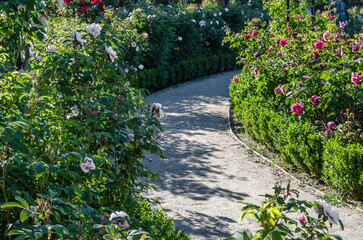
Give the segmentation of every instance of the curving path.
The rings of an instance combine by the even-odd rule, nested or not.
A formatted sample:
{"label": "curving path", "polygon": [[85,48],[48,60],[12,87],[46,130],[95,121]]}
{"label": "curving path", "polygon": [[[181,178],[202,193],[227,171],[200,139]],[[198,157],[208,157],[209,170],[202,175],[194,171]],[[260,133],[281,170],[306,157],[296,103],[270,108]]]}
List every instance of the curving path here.
{"label": "curving path", "polygon": [[[146,196],[158,200],[170,219],[174,221],[175,225],[186,231],[192,239],[221,239],[230,236],[244,228],[255,230],[257,226],[248,217],[238,225],[238,220],[242,205],[236,202],[240,200],[257,204],[264,199],[264,194],[273,192],[272,188],[275,182],[282,178],[272,174],[274,170],[270,167],[256,163],[248,152],[231,135],[228,128],[228,119],[229,99],[228,88],[231,77],[239,72],[235,71],[211,76],[207,78],[200,79],[158,92],[146,98],[146,103],[158,102],[162,104],[165,115],[162,124],[164,130],[161,142],[166,160],[152,158],[152,162],[148,164],[150,168],[160,173],[160,177],[165,184],[157,186],[157,191],[150,192]],[[337,209],[346,228],[344,232],[340,232],[338,227],[333,227],[332,233],[340,234],[346,240],[363,240],[361,233],[363,226],[363,213],[356,210],[344,208]],[[297,183],[292,183],[293,187],[300,190],[302,197],[308,200],[313,200],[317,198],[306,190],[298,188]]]}

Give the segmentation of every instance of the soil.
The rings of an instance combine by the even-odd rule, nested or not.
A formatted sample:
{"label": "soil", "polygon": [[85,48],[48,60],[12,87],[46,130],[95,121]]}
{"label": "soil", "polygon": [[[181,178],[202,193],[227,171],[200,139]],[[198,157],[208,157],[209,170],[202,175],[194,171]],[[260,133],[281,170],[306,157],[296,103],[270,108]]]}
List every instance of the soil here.
{"label": "soil", "polygon": [[[162,206],[174,224],[187,232],[192,239],[223,239],[247,228],[254,231],[260,228],[253,220],[246,218],[240,224],[238,221],[243,204],[236,202],[241,201],[259,205],[267,193],[272,194],[275,183],[280,182],[285,186],[290,180],[292,187],[300,192],[300,199],[312,201],[322,197],[319,192],[305,186],[309,184],[320,190],[326,191],[328,187],[302,173],[294,173],[302,182],[295,181],[283,172],[251,151],[251,147],[279,163],[278,157],[262,145],[255,142],[241,131],[241,126],[232,120],[232,126],[238,134],[239,138],[250,147],[245,147],[235,139],[229,128],[229,87],[231,77],[239,72],[235,71],[194,80],[153,94],[145,99],[146,103],[160,102],[166,115],[161,121],[164,132],[160,142],[166,159],[160,159],[154,156],[149,156],[151,162],[145,162],[151,169],[157,171],[164,185],[156,184],[157,191],[146,193],[145,197],[157,200],[161,205],[155,204],[155,208]],[[329,192],[328,198],[339,205],[332,208],[340,213],[340,217],[346,229],[342,232],[338,226],[334,225],[330,232],[339,235],[348,240],[362,240],[363,212],[351,207],[339,200],[339,196],[333,192]],[[292,174],[294,169],[286,165],[280,165]]]}

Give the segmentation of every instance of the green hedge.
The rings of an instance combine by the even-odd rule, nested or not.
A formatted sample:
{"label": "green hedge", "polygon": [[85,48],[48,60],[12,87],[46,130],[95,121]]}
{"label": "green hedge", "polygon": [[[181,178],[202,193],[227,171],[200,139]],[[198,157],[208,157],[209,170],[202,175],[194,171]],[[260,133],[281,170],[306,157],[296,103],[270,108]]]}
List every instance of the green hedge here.
{"label": "green hedge", "polygon": [[326,183],[331,186],[337,189],[346,194],[350,194],[353,197],[357,199],[363,199],[363,143],[344,144],[340,142],[338,136],[326,142],[325,144],[323,156],[324,165],[323,170],[323,178]]}
{"label": "green hedge", "polygon": [[321,176],[322,160],[323,149],[322,148],[322,139],[320,135],[316,134],[316,127],[312,126],[308,123],[302,124],[298,122],[292,122],[285,118],[281,113],[267,107],[262,106],[258,104],[254,104],[249,98],[244,101],[239,103],[237,106],[235,103],[233,108],[239,121],[242,123],[245,130],[248,134],[260,142],[264,142],[269,149],[278,153],[283,160],[295,166],[298,170],[309,173],[318,178]]}
{"label": "green hedge", "polygon": [[218,73],[235,69],[236,67],[236,55],[230,53],[228,54],[224,54],[214,55],[206,57],[200,57],[188,60],[181,61],[180,63],[167,66],[166,68],[158,68],[145,70],[145,71],[134,76],[131,84],[137,88],[144,88],[152,92],[163,89],[170,86],[184,82],[189,81],[196,78]]}
{"label": "green hedge", "polygon": [[272,109],[255,103],[250,98],[246,98],[241,101],[233,101],[233,109],[238,119],[242,124],[245,131],[259,142],[263,142],[269,149],[279,154],[281,159],[293,165],[300,171],[309,173],[317,179],[323,179],[326,184],[346,195],[350,195],[356,199],[363,200],[363,144],[360,142],[348,144],[341,141],[338,136],[331,139],[326,139],[317,131],[316,127],[307,122],[294,122],[286,118],[282,113]]}

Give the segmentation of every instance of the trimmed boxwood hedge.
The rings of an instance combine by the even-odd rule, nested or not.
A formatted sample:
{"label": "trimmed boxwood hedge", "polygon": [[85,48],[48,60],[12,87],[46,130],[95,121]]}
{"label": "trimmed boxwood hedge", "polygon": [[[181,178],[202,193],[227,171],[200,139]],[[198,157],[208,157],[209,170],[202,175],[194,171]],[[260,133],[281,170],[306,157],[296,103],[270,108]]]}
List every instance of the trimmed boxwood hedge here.
{"label": "trimmed boxwood hedge", "polygon": [[233,53],[221,54],[209,56],[207,57],[200,57],[182,61],[176,64],[170,65],[165,68],[161,68],[149,69],[142,72],[134,76],[131,82],[132,85],[137,88],[144,88],[152,92],[160,90],[170,86],[184,82],[189,81],[196,78],[218,73],[225,71],[229,71],[234,69],[237,67],[236,62],[236,57]]}
{"label": "trimmed boxwood hedge", "polygon": [[287,118],[279,111],[257,104],[251,99],[247,98],[236,100],[239,98],[232,98],[232,108],[247,134],[248,134],[258,141],[263,143],[271,150],[279,154],[281,159],[293,165],[300,171],[309,173],[317,179],[322,179],[329,186],[339,191],[345,195],[349,195],[356,199],[363,200],[363,145],[361,142],[351,143],[343,143],[336,134],[334,138],[324,138],[319,133],[315,127],[308,122],[295,122]]}

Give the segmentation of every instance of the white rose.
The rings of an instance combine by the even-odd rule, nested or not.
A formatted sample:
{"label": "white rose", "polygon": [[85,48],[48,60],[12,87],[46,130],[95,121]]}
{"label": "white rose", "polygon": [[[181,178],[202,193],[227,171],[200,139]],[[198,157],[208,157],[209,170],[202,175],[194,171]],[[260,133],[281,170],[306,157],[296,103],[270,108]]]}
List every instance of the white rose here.
{"label": "white rose", "polygon": [[106,52],[108,52],[110,57],[111,61],[114,62],[114,59],[117,58],[116,52],[111,48],[113,47],[105,47]]}
{"label": "white rose", "polygon": [[85,43],[85,42],[86,41],[82,40],[81,35],[81,33],[76,31],[73,31],[71,35],[72,38],[76,40],[76,41],[82,45]]}
{"label": "white rose", "polygon": [[97,23],[98,24],[93,23],[91,24],[86,26],[85,28],[86,32],[90,34],[95,38],[100,35],[100,33],[102,29],[102,27]]}
{"label": "white rose", "polygon": [[57,0],[56,5],[58,9],[62,9],[64,4],[64,0]]}

